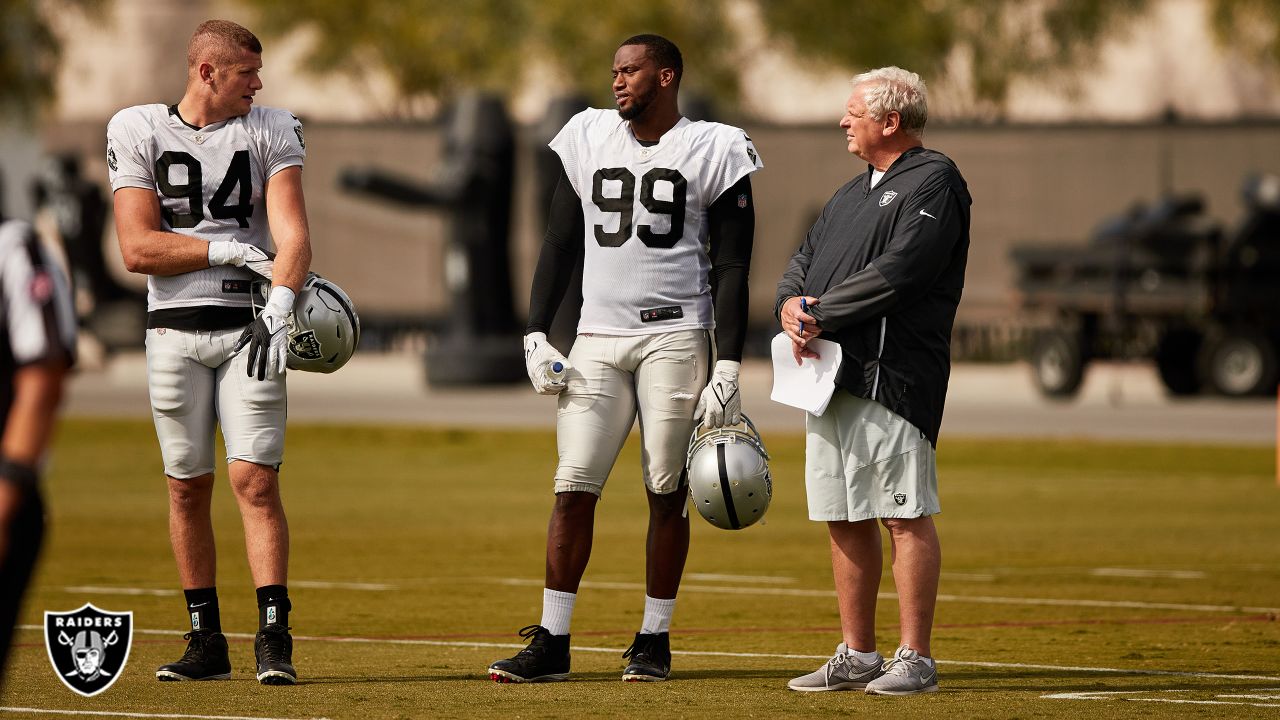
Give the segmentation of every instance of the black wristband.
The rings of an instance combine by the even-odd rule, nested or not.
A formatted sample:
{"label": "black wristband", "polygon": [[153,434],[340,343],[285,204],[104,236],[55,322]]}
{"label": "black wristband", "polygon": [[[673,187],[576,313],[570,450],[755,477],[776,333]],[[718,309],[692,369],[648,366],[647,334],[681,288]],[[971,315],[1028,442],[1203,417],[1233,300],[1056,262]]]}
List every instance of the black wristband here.
{"label": "black wristband", "polygon": [[0,457],[0,479],[9,481],[20,486],[35,487],[38,483],[38,473],[35,467],[6,458]]}

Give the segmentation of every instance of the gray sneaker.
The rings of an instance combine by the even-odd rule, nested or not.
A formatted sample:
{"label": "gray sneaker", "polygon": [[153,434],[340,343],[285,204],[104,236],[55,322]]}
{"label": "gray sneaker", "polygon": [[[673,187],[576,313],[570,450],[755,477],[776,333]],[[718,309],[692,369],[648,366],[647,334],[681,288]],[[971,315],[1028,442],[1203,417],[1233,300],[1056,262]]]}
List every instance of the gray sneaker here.
{"label": "gray sneaker", "polygon": [[866,685],[865,690],[866,694],[893,695],[909,695],[939,691],[937,669],[922,656],[905,644],[896,650],[894,657],[884,663],[882,675]]}
{"label": "gray sneaker", "polygon": [[788,683],[788,687],[793,690],[811,692],[864,689],[870,681],[880,676],[882,672],[883,658],[877,652],[876,659],[868,663],[864,663],[856,659],[845,643],[841,642],[837,647],[835,655],[823,666],[811,673],[795,678]]}

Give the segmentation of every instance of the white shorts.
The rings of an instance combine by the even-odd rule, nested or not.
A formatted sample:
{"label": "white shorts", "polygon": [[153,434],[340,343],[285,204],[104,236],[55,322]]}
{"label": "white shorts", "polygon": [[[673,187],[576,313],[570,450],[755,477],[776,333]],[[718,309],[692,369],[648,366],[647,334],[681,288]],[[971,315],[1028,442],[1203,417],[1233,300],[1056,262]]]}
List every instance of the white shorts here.
{"label": "white shorts", "polygon": [[856,397],[838,387],[822,417],[807,415],[806,460],[805,475],[810,520],[819,521],[858,521],[876,518],[915,518],[939,513],[935,449],[919,429],[877,402]]}
{"label": "white shorts", "polygon": [[283,376],[261,381],[246,375],[247,351],[236,355],[232,349],[243,330],[191,331],[168,329],[147,329],[146,340],[149,394],[166,475],[176,479],[191,479],[214,471],[214,426],[220,424],[224,436],[227,461],[241,460],[278,469],[283,457],[286,410],[286,384]]}
{"label": "white shorts", "polygon": [[558,397],[557,434],[559,461],[555,476],[555,492],[582,491],[599,495],[638,414],[641,434],[642,469],[646,487],[655,494],[666,494],[682,490],[687,446],[695,425],[693,416],[699,396],[707,384],[712,347],[707,330],[686,330],[642,336],[613,336],[586,334],[578,336],[569,357],[572,368],[567,377],[567,387]]}

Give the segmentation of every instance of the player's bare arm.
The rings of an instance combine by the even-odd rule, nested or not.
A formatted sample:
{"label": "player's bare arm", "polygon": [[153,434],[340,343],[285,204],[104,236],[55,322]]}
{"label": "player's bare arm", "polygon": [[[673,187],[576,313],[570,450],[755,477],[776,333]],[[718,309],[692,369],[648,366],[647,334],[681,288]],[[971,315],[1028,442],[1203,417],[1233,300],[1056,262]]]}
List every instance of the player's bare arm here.
{"label": "player's bare arm", "polygon": [[162,276],[176,275],[210,267],[209,242],[196,237],[163,230],[158,195],[152,190],[139,188],[123,187],[114,192],[114,208],[118,240],[126,269],[133,273]]}
{"label": "player's bare arm", "polygon": [[0,451],[4,458],[29,465],[36,465],[49,443],[62,393],[62,384],[67,371],[67,362],[65,357],[22,366],[14,375],[14,397]]}
{"label": "player's bare arm", "polygon": [[291,166],[278,172],[268,180],[265,189],[268,222],[276,249],[276,255],[273,271],[273,285],[290,287],[295,292],[299,291],[310,267],[312,255],[301,177],[303,169],[299,166]]}

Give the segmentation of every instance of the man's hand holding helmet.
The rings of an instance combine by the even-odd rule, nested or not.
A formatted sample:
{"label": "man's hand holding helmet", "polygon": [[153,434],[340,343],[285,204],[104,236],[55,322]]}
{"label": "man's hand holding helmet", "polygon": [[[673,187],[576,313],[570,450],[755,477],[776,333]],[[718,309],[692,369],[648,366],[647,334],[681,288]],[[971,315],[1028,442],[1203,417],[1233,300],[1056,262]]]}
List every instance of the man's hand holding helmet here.
{"label": "man's hand holding helmet", "polygon": [[285,374],[288,355],[288,337],[287,318],[294,306],[296,294],[290,287],[277,286],[272,289],[265,306],[252,323],[247,326],[234,347],[237,353],[248,347],[247,375],[261,380]]}
{"label": "man's hand holding helmet", "polygon": [[739,424],[741,420],[741,398],[738,382],[740,363],[736,361],[721,360],[716,362],[710,381],[700,396],[694,417],[702,417],[702,425],[707,428],[716,428]]}

